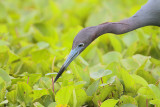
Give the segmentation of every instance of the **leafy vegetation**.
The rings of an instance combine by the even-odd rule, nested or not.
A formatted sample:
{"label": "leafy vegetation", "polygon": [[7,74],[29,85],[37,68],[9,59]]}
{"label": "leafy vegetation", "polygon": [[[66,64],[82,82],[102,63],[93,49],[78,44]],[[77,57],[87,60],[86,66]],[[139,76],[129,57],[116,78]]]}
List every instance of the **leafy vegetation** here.
{"label": "leafy vegetation", "polygon": [[4,107],[5,106],[14,107],[19,105],[25,107],[68,107],[91,106],[112,107],[116,106],[127,107],[150,107],[156,104],[156,107],[160,106],[160,43],[160,32],[158,27],[147,27],[140,29],[121,35],[106,34],[100,37],[96,40],[78,57],[72,62],[67,70],[55,84],[52,82],[71,49],[73,39],[76,35],[83,27],[94,26],[107,21],[118,21],[134,14],[146,1],[146,0],[77,0],[7,0],[0,0],[0,82],[0,106]]}

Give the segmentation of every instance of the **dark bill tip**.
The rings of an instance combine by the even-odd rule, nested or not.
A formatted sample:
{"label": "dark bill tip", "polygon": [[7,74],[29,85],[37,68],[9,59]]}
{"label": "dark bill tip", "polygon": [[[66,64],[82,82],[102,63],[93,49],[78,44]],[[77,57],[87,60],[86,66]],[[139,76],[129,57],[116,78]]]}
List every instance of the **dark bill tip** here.
{"label": "dark bill tip", "polygon": [[75,49],[71,50],[71,51],[67,59],[62,66],[55,79],[54,82],[56,82],[60,76],[61,76],[64,71],[73,60],[78,56],[81,51],[82,51],[83,47],[78,47],[80,46],[76,47]]}
{"label": "dark bill tip", "polygon": [[54,84],[62,74],[66,68],[65,68],[63,64],[62,66],[55,79],[54,80]]}

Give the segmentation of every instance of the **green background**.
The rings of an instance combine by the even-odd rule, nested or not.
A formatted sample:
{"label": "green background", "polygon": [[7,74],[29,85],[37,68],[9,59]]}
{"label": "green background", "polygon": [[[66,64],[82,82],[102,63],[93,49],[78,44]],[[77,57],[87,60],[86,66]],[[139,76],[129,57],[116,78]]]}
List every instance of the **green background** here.
{"label": "green background", "polygon": [[60,68],[66,59],[72,46],[73,39],[79,31],[85,27],[94,26],[106,22],[115,22],[129,17],[136,13],[147,0],[0,0],[0,106],[7,106],[14,107],[19,105],[25,107],[53,107],[57,105],[57,107],[67,107],[67,105],[71,107],[79,107],[83,105],[86,105],[90,107],[96,106],[107,107],[121,106],[122,107],[145,107],[156,105],[156,107],[160,106],[160,55],[160,32],[158,27],[145,27],[122,35],[106,34],[97,39],[79,56],[71,63],[67,69],[54,85],[54,90],[52,82]]}

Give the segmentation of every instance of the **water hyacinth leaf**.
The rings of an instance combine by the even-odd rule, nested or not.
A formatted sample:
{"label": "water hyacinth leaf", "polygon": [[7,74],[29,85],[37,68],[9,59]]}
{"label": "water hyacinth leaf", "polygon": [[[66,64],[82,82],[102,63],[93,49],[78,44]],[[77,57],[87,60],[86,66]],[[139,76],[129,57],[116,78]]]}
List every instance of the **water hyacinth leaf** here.
{"label": "water hyacinth leaf", "polygon": [[45,89],[42,89],[38,90],[33,90],[33,94],[29,95],[33,98],[33,101],[37,99],[42,97],[43,96],[48,94],[48,91]]}
{"label": "water hyacinth leaf", "polygon": [[112,71],[108,70],[100,70],[96,72],[91,72],[90,75],[90,77],[96,80],[96,79],[100,79],[102,77],[112,74]]}
{"label": "water hyacinth leaf", "polygon": [[49,47],[49,44],[46,42],[38,42],[37,45],[39,49],[44,49]]}
{"label": "water hyacinth leaf", "polygon": [[152,90],[155,95],[157,99],[160,99],[160,89],[156,86],[154,84],[150,84],[148,85],[151,90]]}
{"label": "water hyacinth leaf", "polygon": [[[0,20],[4,19],[5,18],[6,18],[7,13],[5,7],[1,2],[0,4],[0,14],[1,12]],[[0,33],[4,33],[2,32],[0,32]]]}
{"label": "water hyacinth leaf", "polygon": [[47,51],[49,50],[43,49],[41,50],[39,50],[32,52],[32,55],[33,61],[38,62],[40,62],[44,60],[49,59],[50,55],[51,54]]}
{"label": "water hyacinth leaf", "polygon": [[115,107],[115,106],[118,101],[118,100],[113,99],[109,99],[107,100],[106,100],[102,103],[100,107]]}
{"label": "water hyacinth leaf", "polygon": [[[131,33],[127,33],[129,34],[124,35],[122,39],[125,44],[127,47],[131,47],[131,45],[138,41],[138,36],[135,34],[131,34],[133,33],[135,32],[133,32]],[[134,35],[134,36],[133,37],[133,35]]]}
{"label": "water hyacinth leaf", "polygon": [[153,84],[157,81],[156,80],[152,75],[150,72],[143,70],[139,70],[135,73],[145,79],[148,83],[149,84]]}
{"label": "water hyacinth leaf", "polygon": [[127,56],[131,56],[135,54],[138,49],[137,48],[137,43],[136,42],[134,43],[130,46],[127,48],[126,53]]}
{"label": "water hyacinth leaf", "polygon": [[55,100],[57,104],[68,104],[72,94],[74,87],[72,86],[65,86],[67,87],[63,87],[56,93],[55,98]]}
{"label": "water hyacinth leaf", "polygon": [[158,106],[160,106],[160,99],[154,99],[156,100],[152,100],[148,103]]}
{"label": "water hyacinth leaf", "polygon": [[0,40],[0,46],[3,45],[9,45],[10,43],[6,41],[2,40]]}
{"label": "water hyacinth leaf", "polygon": [[[144,56],[139,54],[137,54],[133,56],[133,59],[137,61],[135,62],[138,62],[139,66],[141,66],[147,63],[150,63],[148,62],[151,57]],[[140,59],[141,59],[141,60],[140,61]]]}
{"label": "water hyacinth leaf", "polygon": [[56,105],[56,102],[52,102],[51,105],[50,103],[48,107],[56,107],[57,103]]}
{"label": "water hyacinth leaf", "polygon": [[[107,19],[108,13],[107,15],[105,11],[103,10],[105,10],[102,6],[100,9],[96,9],[90,13],[93,13],[91,14],[90,14],[85,24],[87,26],[91,26],[98,25],[100,23],[106,22],[106,17]],[[88,6],[87,5],[87,7],[88,7]],[[88,10],[88,9],[87,8],[87,10]],[[85,11],[86,11],[86,10],[85,9]],[[104,13],[105,13],[105,14],[104,15]]]}
{"label": "water hyacinth leaf", "polygon": [[13,104],[16,104],[17,102],[17,91],[15,90],[8,92],[6,96],[9,102]]}
{"label": "water hyacinth leaf", "polygon": [[9,48],[8,47],[4,45],[5,46],[1,45],[3,46],[0,46],[0,57],[1,61],[0,59],[0,65],[1,67],[6,65],[9,59]]}
{"label": "water hyacinth leaf", "polygon": [[4,100],[5,96],[6,88],[6,84],[4,80],[0,77],[0,102],[2,102]]}
{"label": "water hyacinth leaf", "polygon": [[109,35],[109,38],[113,47],[115,51],[121,52],[123,49],[123,43],[121,39],[119,39],[121,38],[115,35],[111,35],[110,37]]}
{"label": "water hyacinth leaf", "polygon": [[121,76],[124,83],[125,89],[127,92],[134,92],[136,89],[135,85],[136,87],[134,79],[132,77],[126,70],[123,69],[119,72],[121,72]]}
{"label": "water hyacinth leaf", "polygon": [[111,92],[115,89],[115,86],[110,85],[112,86],[107,85],[103,87],[102,87],[96,91],[96,92],[93,96],[92,102],[93,100],[94,104],[98,105],[98,101],[102,101],[101,102],[105,100],[105,99],[110,93]]}
{"label": "water hyacinth leaf", "polygon": [[[98,61],[100,60],[98,56],[97,58],[98,51],[97,53],[97,47],[93,44],[92,46],[92,44],[87,48],[86,49],[83,53],[82,51],[82,56],[87,60],[88,60],[89,65],[92,66],[100,62]],[[93,60],[93,58],[94,58],[94,59]]]}
{"label": "water hyacinth leaf", "polygon": [[137,62],[132,58],[129,58],[121,60],[121,63],[125,69],[130,70],[134,70],[138,69],[139,66]]}
{"label": "water hyacinth leaf", "polygon": [[50,88],[50,87],[52,84],[51,78],[46,77],[42,77],[41,79],[40,77],[39,84],[40,89],[41,88],[45,88],[46,89]]}
{"label": "water hyacinth leaf", "polygon": [[120,107],[139,107],[133,104],[125,104]]}
{"label": "water hyacinth leaf", "polygon": [[141,95],[148,99],[154,98],[153,99],[156,97],[152,90],[148,87],[142,87],[138,90],[137,94],[138,92],[138,95]]}
{"label": "water hyacinth leaf", "polygon": [[77,101],[76,96],[77,98],[75,88],[73,91],[73,95],[72,93],[73,97],[71,95],[70,103],[69,101],[70,105],[72,105],[74,107],[76,107],[77,103]]}
{"label": "water hyacinth leaf", "polygon": [[70,105],[73,107],[79,107],[85,103],[86,101],[87,103],[88,97],[86,93],[83,89],[79,89],[79,87],[77,90],[77,88],[74,90],[73,91],[71,98],[69,102],[69,106]]}
{"label": "water hyacinth leaf", "polygon": [[5,101],[0,102],[0,106],[4,106],[3,105],[8,103],[8,100],[3,100]]}
{"label": "water hyacinth leaf", "polygon": [[155,64],[158,65],[160,65],[160,61],[154,58],[151,58],[150,61]]}
{"label": "water hyacinth leaf", "polygon": [[25,103],[25,105],[29,105],[27,104],[31,103],[32,99],[30,96],[30,95],[32,91],[31,87],[26,83],[22,82],[19,82],[17,85],[16,91],[17,95],[17,99],[21,104]]}
{"label": "water hyacinth leaf", "polygon": [[116,80],[116,78],[118,77],[114,76],[112,77],[107,80],[107,84],[113,84]]}
{"label": "water hyacinth leaf", "polygon": [[122,57],[120,53],[115,51],[111,52],[109,52],[103,56],[103,62],[107,64],[109,64],[113,62],[119,62]]}
{"label": "water hyacinth leaf", "polygon": [[8,62],[11,63],[13,63],[20,60],[19,56],[17,55],[11,51],[9,51],[9,58]]}
{"label": "water hyacinth leaf", "polygon": [[138,106],[142,107],[146,107],[147,104],[146,103],[147,98],[146,97],[142,95],[139,95],[134,98],[137,100]]}
{"label": "water hyacinth leaf", "polygon": [[[147,0],[123,0],[68,0],[41,0],[0,0],[0,68],[6,72],[0,72],[0,106],[15,107],[19,106],[26,107],[95,107],[99,107],[104,105],[107,107],[113,106],[110,100],[119,100],[114,106],[117,107],[146,107],[159,106],[160,94],[159,96],[160,82],[160,32],[159,27],[144,27],[122,35],[109,34],[105,34],[99,37],[95,40],[69,65],[67,69],[53,86],[52,82],[52,78],[54,79],[72,47],[73,41],[78,32],[82,29],[86,27],[96,26],[94,31],[86,33],[84,34],[96,34],[99,24],[106,25],[108,24],[104,22],[114,22],[110,25],[114,25],[114,23],[129,17],[136,13]],[[90,74],[99,72],[102,69],[109,70],[113,73],[102,77],[103,73],[95,74],[93,79]],[[104,104],[108,101],[110,101],[109,106]],[[70,93],[70,86],[74,86]],[[124,23],[115,23],[121,26]],[[58,96],[60,90],[64,91]],[[126,30],[121,27],[121,31]],[[65,91],[63,87],[67,87]],[[61,102],[68,104],[60,104]],[[55,95],[58,99],[55,100]]]}
{"label": "water hyacinth leaf", "polygon": [[[84,71],[84,69],[83,69],[77,64],[74,63],[73,65],[71,64],[72,67],[73,67],[73,70],[75,74],[79,77],[84,81],[86,82],[86,85],[88,85],[90,83],[90,76],[89,76],[89,71],[88,70]],[[74,66],[73,65],[74,65]]]}
{"label": "water hyacinth leaf", "polygon": [[44,107],[41,103],[37,102],[36,101],[33,105],[36,107]]}
{"label": "water hyacinth leaf", "polygon": [[29,75],[24,77],[24,78],[28,83],[31,87],[32,86],[41,78],[41,74],[29,74]]}
{"label": "water hyacinth leaf", "polygon": [[8,86],[10,84],[11,80],[9,75],[6,71],[1,68],[0,69],[0,76],[7,84]]}
{"label": "water hyacinth leaf", "polygon": [[121,105],[128,104],[133,104],[138,105],[136,99],[130,96],[124,95],[120,97],[120,101]]}
{"label": "water hyacinth leaf", "polygon": [[87,88],[86,92],[88,96],[92,96],[96,91],[98,88],[100,80],[98,80],[94,82]]}
{"label": "water hyacinth leaf", "polygon": [[44,75],[52,77],[57,75],[57,73],[48,73]]}
{"label": "water hyacinth leaf", "polygon": [[[52,86],[52,78],[45,77],[41,77],[39,81],[39,85],[38,83],[39,88],[46,89],[50,89]],[[60,84],[55,83],[54,86],[54,90],[55,92],[61,88]]]}
{"label": "water hyacinth leaf", "polygon": [[134,80],[136,84],[138,84],[142,86],[148,86],[148,84],[146,80],[141,77],[137,75],[134,74],[130,76],[134,79]]}
{"label": "water hyacinth leaf", "polygon": [[81,62],[86,66],[88,66],[89,65],[87,61],[83,58],[80,56],[78,58],[80,61]]}

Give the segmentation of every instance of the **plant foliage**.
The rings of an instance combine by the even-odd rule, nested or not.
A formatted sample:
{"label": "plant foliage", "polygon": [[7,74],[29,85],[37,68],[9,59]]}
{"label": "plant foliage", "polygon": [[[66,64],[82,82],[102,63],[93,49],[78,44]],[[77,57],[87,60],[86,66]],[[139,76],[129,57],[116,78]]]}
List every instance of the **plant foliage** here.
{"label": "plant foliage", "polygon": [[25,107],[74,107],[87,106],[91,107],[95,106],[108,107],[149,107],[155,105],[158,107],[160,106],[160,32],[158,27],[146,27],[121,35],[105,34],[97,39],[78,57],[72,62],[68,68],[53,86],[53,81],[57,73],[65,60],[71,49],[73,39],[80,30],[85,27],[98,25],[107,21],[117,21],[132,16],[136,11],[140,9],[141,5],[145,4],[146,0],[75,0],[0,0],[0,106],[5,107],[14,107],[18,106]]}

